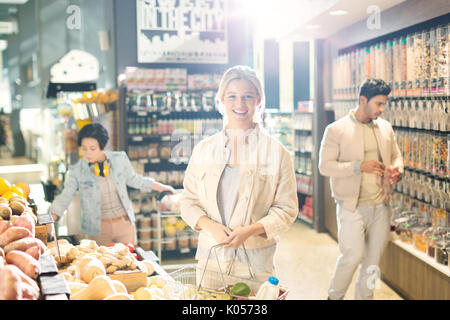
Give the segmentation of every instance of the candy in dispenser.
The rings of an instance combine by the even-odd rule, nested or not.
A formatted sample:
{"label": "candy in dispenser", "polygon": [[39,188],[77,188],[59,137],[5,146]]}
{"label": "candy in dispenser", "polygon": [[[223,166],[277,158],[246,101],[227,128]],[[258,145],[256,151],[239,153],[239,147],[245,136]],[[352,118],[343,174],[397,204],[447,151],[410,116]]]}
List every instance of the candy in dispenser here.
{"label": "candy in dispenser", "polygon": [[414,40],[414,36],[415,35],[411,34],[407,36],[407,42],[406,47],[407,45],[406,64],[406,95],[409,96],[415,96],[414,86],[415,78],[415,59]]}
{"label": "candy in dispenser", "polygon": [[438,27],[436,36],[437,40],[437,69],[438,67],[437,74],[438,75],[437,82],[437,94],[441,95],[445,94],[445,90],[448,86],[449,74],[449,33],[448,26],[442,26]]}
{"label": "candy in dispenser", "polygon": [[437,30],[433,28],[430,32],[430,48],[431,58],[430,56],[431,64],[430,84],[431,90],[431,94],[433,95],[437,95],[438,91],[438,84],[437,86],[438,78],[438,49],[437,34]]}
{"label": "candy in dispenser", "polygon": [[430,90],[431,68],[431,46],[430,31],[424,31],[422,34],[423,51],[422,60],[423,69],[422,80],[422,95],[427,96],[431,94]]}
{"label": "candy in dispenser", "polygon": [[423,49],[422,34],[417,32],[414,36],[414,45],[413,43],[414,51],[414,78],[415,76],[414,83],[414,96],[420,96],[421,94],[421,80],[423,77],[423,65],[422,61],[423,53]]}

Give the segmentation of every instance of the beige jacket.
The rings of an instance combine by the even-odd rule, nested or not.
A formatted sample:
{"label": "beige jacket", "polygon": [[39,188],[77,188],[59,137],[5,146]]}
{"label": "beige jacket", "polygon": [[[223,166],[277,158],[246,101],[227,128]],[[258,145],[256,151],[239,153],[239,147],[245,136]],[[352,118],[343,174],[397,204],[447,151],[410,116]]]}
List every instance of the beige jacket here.
{"label": "beige jacket", "polygon": [[[248,135],[248,144],[243,143],[246,147],[246,156],[242,157],[239,170],[240,174],[239,195],[229,226],[232,230],[241,225],[248,225],[259,222],[264,226],[267,238],[260,236],[251,236],[245,243],[246,248],[262,248],[276,243],[276,236],[287,230],[296,218],[298,213],[298,204],[295,174],[291,158],[285,147],[279,142],[267,135],[263,129],[257,127]],[[227,146],[227,138],[224,130],[203,140],[196,145],[185,173],[184,184],[184,190],[181,197],[180,204],[182,218],[194,229],[200,217],[205,216],[222,224],[221,216],[217,204],[217,189],[223,171],[228,161],[230,151]],[[199,246],[210,248],[212,246],[217,244],[211,235],[205,231],[201,231],[199,237]]]}
{"label": "beige jacket", "polygon": [[[362,126],[355,117],[352,110],[348,115],[327,126],[321,143],[319,159],[319,170],[322,175],[331,177],[330,181],[332,196],[337,200],[343,201],[343,207],[354,212],[357,206],[360,190],[361,178],[360,165],[364,158],[363,130]],[[382,161],[386,167],[392,166],[398,168],[403,174],[403,161],[391,124],[382,118],[378,118],[374,123],[374,132],[381,155]]]}

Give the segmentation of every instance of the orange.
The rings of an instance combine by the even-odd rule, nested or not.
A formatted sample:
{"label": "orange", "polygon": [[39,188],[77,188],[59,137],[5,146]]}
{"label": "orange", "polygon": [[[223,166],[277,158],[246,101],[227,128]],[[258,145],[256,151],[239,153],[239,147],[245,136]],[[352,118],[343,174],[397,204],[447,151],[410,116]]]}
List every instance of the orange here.
{"label": "orange", "polygon": [[16,186],[21,188],[24,192],[27,197],[29,196],[30,192],[30,187],[27,183],[23,182],[19,182],[15,184]]}
{"label": "orange", "polygon": [[19,187],[16,185],[12,185],[11,189],[9,190],[16,194],[25,198],[27,197],[23,189]]}
{"label": "orange", "polygon": [[7,180],[3,178],[0,178],[0,194],[4,194],[3,193],[10,190],[11,188],[11,183]]}
{"label": "orange", "polygon": [[11,191],[6,191],[6,192],[2,194],[2,197],[8,200],[9,202],[10,198],[12,198],[13,196],[17,196],[19,195]]}

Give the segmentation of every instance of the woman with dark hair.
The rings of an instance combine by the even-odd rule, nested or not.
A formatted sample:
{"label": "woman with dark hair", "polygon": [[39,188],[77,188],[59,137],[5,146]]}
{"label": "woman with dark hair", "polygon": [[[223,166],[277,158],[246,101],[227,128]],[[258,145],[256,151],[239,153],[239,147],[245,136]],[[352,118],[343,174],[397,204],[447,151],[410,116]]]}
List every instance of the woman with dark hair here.
{"label": "woman with dark hair", "polygon": [[135,216],[131,202],[128,196],[127,186],[149,192],[153,190],[161,192],[166,191],[174,193],[174,189],[170,186],[162,184],[151,178],[138,175],[133,168],[125,152],[118,152],[104,151],[109,139],[108,131],[99,123],[85,125],[78,134],[78,144],[81,148],[82,158],[75,165],[71,166],[61,194],[56,197],[49,209],[53,218],[56,222],[62,215],[77,192],[79,192],[82,212],[81,219],[81,231],[88,237],[94,240],[100,245],[106,245],[111,242],[131,243],[136,244],[137,240],[135,224]]}

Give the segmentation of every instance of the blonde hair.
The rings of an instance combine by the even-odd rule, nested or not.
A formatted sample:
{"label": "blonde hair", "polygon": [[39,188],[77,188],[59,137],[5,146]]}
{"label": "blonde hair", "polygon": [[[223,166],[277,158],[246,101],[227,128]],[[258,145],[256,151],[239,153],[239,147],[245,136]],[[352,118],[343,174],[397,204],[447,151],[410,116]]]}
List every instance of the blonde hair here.
{"label": "blonde hair", "polygon": [[255,88],[258,95],[261,101],[255,112],[253,120],[257,123],[262,124],[263,117],[265,109],[265,96],[262,82],[259,76],[255,70],[247,66],[238,65],[227,69],[223,75],[221,80],[219,86],[216,96],[216,105],[218,110],[224,118],[224,128],[228,120],[227,120],[226,116],[225,107],[222,102],[222,99],[228,86],[231,81],[236,80],[241,80],[241,79],[249,81]]}

